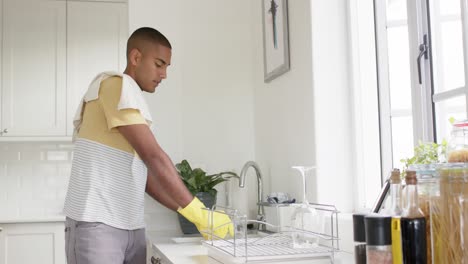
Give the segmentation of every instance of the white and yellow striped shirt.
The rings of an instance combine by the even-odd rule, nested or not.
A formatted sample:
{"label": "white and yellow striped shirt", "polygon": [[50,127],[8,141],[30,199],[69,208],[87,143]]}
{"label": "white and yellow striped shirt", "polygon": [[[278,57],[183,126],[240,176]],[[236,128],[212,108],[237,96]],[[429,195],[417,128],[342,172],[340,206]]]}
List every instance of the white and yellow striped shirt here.
{"label": "white and yellow striped shirt", "polygon": [[132,230],[144,227],[144,196],[146,184],[147,170],[145,165],[131,145],[118,131],[117,127],[136,124],[148,124],[145,119],[137,109],[126,109],[118,110],[117,106],[121,95],[122,87],[122,77],[115,76],[108,78],[101,82],[98,99],[88,102],[84,106],[81,126],[76,139],[70,180],[64,208],[65,215],[77,221],[100,222],[121,229]]}

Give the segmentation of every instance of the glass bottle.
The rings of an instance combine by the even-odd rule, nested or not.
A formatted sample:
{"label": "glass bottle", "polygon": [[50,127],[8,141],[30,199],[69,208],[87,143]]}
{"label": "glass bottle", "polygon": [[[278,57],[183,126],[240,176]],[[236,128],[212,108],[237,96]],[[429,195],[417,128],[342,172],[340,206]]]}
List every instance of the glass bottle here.
{"label": "glass bottle", "polygon": [[444,163],[435,163],[431,164],[413,164],[408,167],[409,170],[413,170],[416,172],[417,180],[418,203],[420,208],[426,219],[426,238],[428,247],[427,248],[427,259],[428,263],[433,263],[432,234],[433,228],[431,208],[430,204],[432,200],[438,200],[440,196],[439,184],[438,182],[439,176],[437,172],[438,168],[444,166]]}
{"label": "glass bottle", "polygon": [[372,214],[365,217],[365,230],[367,247],[366,250],[366,258],[367,264],[392,264],[393,260],[392,261],[391,220],[392,218],[389,216],[380,215],[376,214]]}
{"label": "glass bottle", "polygon": [[358,264],[366,264],[366,246],[365,223],[364,221],[366,214],[361,214],[357,213],[359,214],[353,214],[353,225],[354,247],[354,253],[355,263]]}
{"label": "glass bottle", "polygon": [[401,203],[401,179],[400,170],[396,168],[391,172],[390,181],[390,205],[387,211],[387,214],[391,216],[400,216],[402,212]]}
{"label": "glass bottle", "polygon": [[395,168],[391,173],[390,180],[390,205],[387,211],[388,215],[392,216],[391,228],[392,246],[393,264],[403,264],[402,252],[401,231],[401,225],[400,220],[402,212],[401,203],[401,175],[399,169]]}
{"label": "glass bottle", "polygon": [[403,254],[403,263],[420,264],[427,264],[427,251],[426,228],[426,219],[422,211],[419,206],[418,199],[416,171],[407,170],[405,179],[406,183],[406,206],[404,207],[400,222],[401,227],[401,231]]}

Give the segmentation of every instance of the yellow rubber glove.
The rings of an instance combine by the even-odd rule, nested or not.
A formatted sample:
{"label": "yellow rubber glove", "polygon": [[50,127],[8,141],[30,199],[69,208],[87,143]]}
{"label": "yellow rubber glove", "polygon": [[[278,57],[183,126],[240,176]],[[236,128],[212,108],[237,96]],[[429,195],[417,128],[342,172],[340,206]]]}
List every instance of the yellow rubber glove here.
{"label": "yellow rubber glove", "polygon": [[[231,220],[228,215],[218,212],[213,212],[209,210],[204,210],[205,206],[197,197],[193,197],[195,198],[184,208],[178,210],[179,213],[196,226],[205,239],[211,239],[211,231],[215,236],[212,238],[216,239],[217,237],[224,238],[229,234],[233,236],[234,231],[234,227]],[[213,225],[210,223],[213,218]]]}

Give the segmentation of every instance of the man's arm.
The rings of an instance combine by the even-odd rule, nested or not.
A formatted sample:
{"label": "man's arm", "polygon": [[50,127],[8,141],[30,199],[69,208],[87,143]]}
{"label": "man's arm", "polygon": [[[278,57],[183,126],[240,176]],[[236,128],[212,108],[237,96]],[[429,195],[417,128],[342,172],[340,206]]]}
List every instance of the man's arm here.
{"label": "man's arm", "polygon": [[[135,150],[146,165],[150,175],[154,176],[164,193],[170,194],[173,200],[173,203],[169,202],[168,207],[173,209],[177,204],[176,211],[178,207],[185,208],[193,199],[193,197],[181,180],[171,160],[157,142],[154,136],[147,125],[143,124],[134,124],[136,125],[119,126],[117,130],[122,134]],[[151,185],[148,185],[151,191],[154,191],[154,182],[150,179],[146,181]]]}
{"label": "man's arm", "polygon": [[177,204],[171,195],[165,189],[161,188],[161,184],[158,181],[157,177],[153,176],[150,172],[147,176],[146,193],[149,195],[154,199],[166,207],[170,209],[175,211],[179,208],[179,204]]}

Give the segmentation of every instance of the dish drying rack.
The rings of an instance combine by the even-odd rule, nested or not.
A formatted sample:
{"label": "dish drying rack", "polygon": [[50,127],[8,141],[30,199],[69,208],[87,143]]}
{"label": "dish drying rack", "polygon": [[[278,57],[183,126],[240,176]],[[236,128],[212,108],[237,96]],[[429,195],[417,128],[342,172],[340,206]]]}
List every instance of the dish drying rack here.
{"label": "dish drying rack", "polygon": [[[331,263],[334,263],[335,257],[335,253],[339,251],[338,220],[338,211],[335,206],[322,204],[309,203],[309,205],[317,210],[325,222],[325,227],[322,232],[314,232],[306,230],[297,229],[290,226],[279,227],[262,221],[252,220],[248,220],[246,215],[241,215],[237,210],[226,207],[214,205],[211,209],[203,208],[209,211],[212,221],[213,212],[227,215],[232,221],[234,229],[233,236],[229,234],[224,238],[217,236],[214,231],[213,226],[206,230],[201,230],[209,239],[202,242],[202,245],[208,248],[208,255],[215,259],[224,263],[246,263],[272,261],[288,261],[323,258],[329,258]],[[294,248],[292,236],[293,233],[303,233],[309,236],[314,236],[319,238],[319,244],[314,246],[303,248]],[[276,233],[265,231],[260,231],[256,234],[252,234],[247,228],[247,223],[257,223],[271,226],[281,231]]]}

